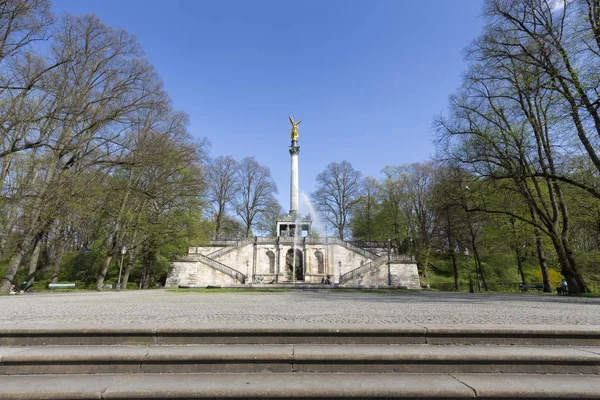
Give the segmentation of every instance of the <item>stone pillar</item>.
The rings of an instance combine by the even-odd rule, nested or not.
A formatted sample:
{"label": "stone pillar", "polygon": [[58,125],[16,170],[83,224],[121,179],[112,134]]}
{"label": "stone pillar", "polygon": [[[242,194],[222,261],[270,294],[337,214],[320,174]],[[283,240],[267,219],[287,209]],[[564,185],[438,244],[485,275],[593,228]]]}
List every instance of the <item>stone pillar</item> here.
{"label": "stone pillar", "polygon": [[253,247],[252,269],[252,278],[251,283],[254,283],[255,278],[256,274],[257,262],[257,237],[255,237]]}
{"label": "stone pillar", "polygon": [[281,246],[279,242],[279,236],[277,237],[276,248],[276,274],[276,282],[279,282],[279,277],[281,269],[281,264],[280,260],[281,252]]}
{"label": "stone pillar", "polygon": [[290,191],[290,209],[289,214],[294,216],[297,214],[298,210],[299,195],[298,188],[299,185],[298,180],[298,159],[300,150],[297,139],[292,139],[292,143],[289,150],[291,157],[291,168]]}

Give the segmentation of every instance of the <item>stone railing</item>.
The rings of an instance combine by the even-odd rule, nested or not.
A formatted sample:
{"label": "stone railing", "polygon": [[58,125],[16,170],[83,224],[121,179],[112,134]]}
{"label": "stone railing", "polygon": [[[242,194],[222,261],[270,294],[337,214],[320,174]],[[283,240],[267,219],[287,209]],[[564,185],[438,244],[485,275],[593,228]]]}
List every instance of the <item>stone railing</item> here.
{"label": "stone railing", "polygon": [[356,277],[361,276],[370,272],[375,268],[376,268],[387,263],[388,259],[388,255],[384,255],[361,266],[352,270],[341,275],[339,279],[339,284],[343,284],[355,278]]}
{"label": "stone railing", "polygon": [[210,246],[217,247],[225,246],[227,247],[232,246],[237,244],[240,240],[236,239],[216,239],[209,242]]}
{"label": "stone railing", "polygon": [[[386,264],[388,260],[387,254],[381,256],[374,260],[366,264],[341,275],[339,282],[341,284],[345,283],[351,280],[356,277],[361,276],[365,274],[382,265]],[[404,261],[414,262],[414,257],[410,255],[394,255],[389,258],[391,263],[406,262]]]}
{"label": "stone railing", "polygon": [[225,274],[242,283],[246,283],[246,275],[232,268],[209,257],[205,256],[201,254],[197,254],[193,256],[199,261],[211,267],[212,268]]}
{"label": "stone railing", "polygon": [[387,249],[388,247],[388,242],[386,241],[349,241],[349,243],[357,247],[365,249],[366,248],[370,248]]}
{"label": "stone railing", "polygon": [[392,255],[390,259],[391,263],[395,263],[405,261],[413,262],[415,261],[415,257],[411,255],[401,254],[399,255]]}
{"label": "stone railing", "polygon": [[299,237],[297,238],[293,236],[280,236],[279,239],[279,243],[282,244],[292,244],[297,240],[298,243],[300,244],[305,243],[305,238]]}
{"label": "stone railing", "polygon": [[208,253],[208,257],[213,258],[219,258],[226,254],[245,246],[253,243],[253,241],[249,240],[242,240],[240,241],[227,241],[231,243],[230,244],[209,254]]}
{"label": "stone railing", "polygon": [[344,241],[336,237],[327,237],[325,241],[319,239],[319,242],[329,244],[335,244],[346,248],[347,249],[362,255],[366,258],[373,259],[377,257],[377,255],[371,252],[353,245],[350,242]]}
{"label": "stone railing", "polygon": [[277,242],[277,237],[255,237],[255,242],[258,244],[276,244]]}

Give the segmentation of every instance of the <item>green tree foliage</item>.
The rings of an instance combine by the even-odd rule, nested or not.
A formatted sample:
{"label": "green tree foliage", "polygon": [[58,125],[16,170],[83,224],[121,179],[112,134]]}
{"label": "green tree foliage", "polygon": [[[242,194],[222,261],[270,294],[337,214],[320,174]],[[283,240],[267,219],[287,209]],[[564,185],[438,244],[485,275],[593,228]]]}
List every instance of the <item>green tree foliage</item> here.
{"label": "green tree foliage", "polygon": [[[600,199],[596,184],[600,163],[597,152],[600,130],[597,102],[597,70],[600,65],[596,1],[561,2],[561,8],[553,1],[520,1],[488,0],[484,8],[486,23],[485,33],[468,49],[468,58],[471,63],[462,88],[450,100],[450,117],[438,120],[440,153],[446,160],[469,170],[474,176],[491,184],[498,190],[511,193],[513,201],[524,202],[525,213],[500,205],[479,204],[478,210],[488,213],[504,213],[512,218],[529,224],[534,228],[540,262],[543,266],[540,244],[544,235],[552,245],[562,274],[568,281],[571,292],[576,293],[588,290],[578,262],[578,250],[572,241],[574,222],[568,191],[577,189],[584,195]],[[542,268],[546,290],[551,290],[547,273]]]}

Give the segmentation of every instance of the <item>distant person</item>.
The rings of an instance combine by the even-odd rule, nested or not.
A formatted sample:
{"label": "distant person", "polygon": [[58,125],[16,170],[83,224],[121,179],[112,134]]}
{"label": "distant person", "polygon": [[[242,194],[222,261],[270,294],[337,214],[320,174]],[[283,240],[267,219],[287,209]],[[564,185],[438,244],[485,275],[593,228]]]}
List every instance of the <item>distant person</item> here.
{"label": "distant person", "polygon": [[565,278],[557,288],[557,292],[559,295],[563,295],[567,294],[568,290],[568,284]]}

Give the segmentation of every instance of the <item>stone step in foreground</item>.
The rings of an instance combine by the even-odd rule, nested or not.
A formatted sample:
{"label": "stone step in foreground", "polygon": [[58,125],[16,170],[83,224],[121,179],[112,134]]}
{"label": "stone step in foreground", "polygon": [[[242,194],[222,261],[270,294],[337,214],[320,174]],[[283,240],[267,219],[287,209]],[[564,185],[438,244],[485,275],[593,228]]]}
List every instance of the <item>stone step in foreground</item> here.
{"label": "stone step in foreground", "polygon": [[273,399],[321,399],[344,398],[379,399],[588,399],[600,399],[600,377],[596,375],[548,375],[444,374],[295,374],[180,374],[172,375],[152,374],[60,375],[0,376],[0,399],[190,399],[206,398],[215,399],[250,398]]}
{"label": "stone step in foreground", "polygon": [[24,325],[0,325],[0,346],[71,345],[153,345],[157,344],[172,345],[207,344],[436,344],[440,345],[459,344],[520,345],[559,345],[600,346],[600,326],[589,325],[577,326],[517,325],[512,326],[496,325],[436,325],[370,324],[264,324],[257,325],[241,324],[163,324],[149,325],[128,324],[116,325],[82,324],[60,324]]}
{"label": "stone step in foreground", "polygon": [[550,374],[600,374],[600,347],[530,346],[484,346],[480,345],[462,346],[412,345],[245,345],[129,346],[58,346],[0,347],[0,375],[58,374],[147,373],[322,373],[517,373]]}

